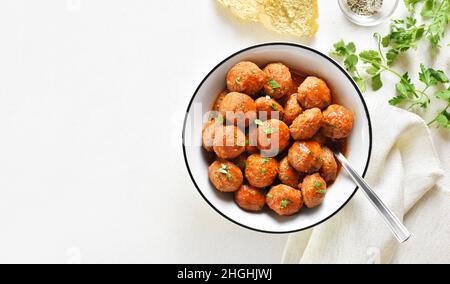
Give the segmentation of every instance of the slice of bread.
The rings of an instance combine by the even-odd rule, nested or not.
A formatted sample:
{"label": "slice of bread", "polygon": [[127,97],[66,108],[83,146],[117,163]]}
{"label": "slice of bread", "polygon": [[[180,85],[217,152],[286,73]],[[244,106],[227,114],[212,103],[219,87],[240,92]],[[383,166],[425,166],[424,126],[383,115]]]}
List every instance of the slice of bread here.
{"label": "slice of bread", "polygon": [[219,3],[228,8],[229,8],[234,15],[243,20],[252,21],[256,22],[259,18],[259,5],[260,5],[257,0],[218,0]]}
{"label": "slice of bread", "polygon": [[316,32],[318,28],[317,22],[318,14],[318,5],[317,0],[218,0],[221,4],[230,9],[232,13],[241,19],[260,22],[269,29],[284,34],[288,34],[300,37],[309,36],[313,36]]}

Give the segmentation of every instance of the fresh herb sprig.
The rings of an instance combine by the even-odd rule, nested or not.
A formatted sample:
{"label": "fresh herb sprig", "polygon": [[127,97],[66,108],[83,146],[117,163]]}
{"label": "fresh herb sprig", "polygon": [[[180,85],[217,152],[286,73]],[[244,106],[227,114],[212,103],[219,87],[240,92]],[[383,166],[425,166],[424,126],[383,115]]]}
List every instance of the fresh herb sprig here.
{"label": "fresh herb sprig", "polygon": [[[405,19],[401,19],[393,20],[390,30],[390,33],[383,38],[382,43],[385,48],[390,48],[387,54],[389,66],[392,64],[399,54],[405,52],[411,48],[416,49],[418,42],[425,37],[428,39],[433,50],[437,50],[440,46],[440,40],[444,37],[449,20],[450,14],[450,0],[403,0],[409,12],[409,16]],[[421,3],[423,4],[420,13],[423,23],[419,25],[416,17],[416,4]]]}
{"label": "fresh herb sprig", "polygon": [[[415,49],[419,41],[425,37],[429,39],[434,49],[438,47],[441,39],[445,33],[450,13],[450,0],[404,0],[411,14],[405,19],[393,21],[390,32],[387,36],[383,37],[378,33],[374,34],[377,44],[377,50],[367,50],[357,53],[356,45],[352,42],[347,43],[342,40],[334,44],[332,55],[341,59],[345,67],[358,85],[362,92],[366,92],[368,83],[375,92],[383,87],[382,74],[386,71],[399,79],[396,85],[396,96],[388,101],[392,105],[405,107],[409,110],[419,107],[425,109],[430,105],[432,95],[446,102],[446,106],[435,118],[430,121],[429,126],[435,123],[446,128],[450,128],[450,89],[445,90],[445,84],[450,82],[444,71],[426,67],[421,63],[418,79],[424,87],[419,88],[417,83],[412,81],[408,72],[402,74],[392,67],[398,55],[410,49]],[[414,17],[416,4],[424,1],[421,16],[426,19],[431,19],[431,23],[418,25]],[[430,95],[430,87],[438,90]]]}

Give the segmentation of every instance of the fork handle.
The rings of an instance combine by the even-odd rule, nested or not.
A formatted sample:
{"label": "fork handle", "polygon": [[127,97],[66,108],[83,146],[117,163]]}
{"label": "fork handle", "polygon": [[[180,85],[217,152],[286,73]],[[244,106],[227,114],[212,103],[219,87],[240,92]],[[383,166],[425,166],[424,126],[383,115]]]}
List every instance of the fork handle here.
{"label": "fork handle", "polygon": [[336,157],[355,183],[361,188],[367,197],[370,201],[375,207],[384,219],[387,224],[398,241],[402,243],[406,241],[410,238],[411,234],[408,230],[402,223],[394,214],[384,203],[367,183],[353,168],[345,157],[342,153],[339,152],[335,154]]}

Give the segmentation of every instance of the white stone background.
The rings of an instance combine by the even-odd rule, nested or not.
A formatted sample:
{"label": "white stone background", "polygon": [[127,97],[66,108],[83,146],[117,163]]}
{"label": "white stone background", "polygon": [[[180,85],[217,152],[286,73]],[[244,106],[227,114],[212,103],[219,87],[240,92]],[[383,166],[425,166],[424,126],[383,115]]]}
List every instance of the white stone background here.
{"label": "white stone background", "polygon": [[[389,23],[373,28],[362,28],[349,23],[340,12],[336,1],[320,0],[320,30],[312,40],[303,40],[284,36],[268,31],[257,24],[245,24],[233,18],[213,0],[173,0],[155,1],[133,0],[46,0],[40,1],[2,0],[0,7],[0,262],[79,263],[159,263],[279,263],[287,236],[256,233],[239,227],[222,218],[207,205],[196,191],[186,171],[181,150],[181,129],[184,112],[194,90],[209,70],[225,57],[244,47],[268,41],[290,41],[308,44],[327,53],[334,42],[342,38],[354,40],[360,48],[372,47],[371,34],[375,31],[386,32]],[[450,132],[432,129],[433,136],[447,173],[440,185],[441,189],[449,189],[450,150],[448,146]],[[449,57],[443,62],[434,62],[423,46],[418,52],[410,52],[403,66],[415,71],[421,61],[449,71]],[[401,16],[405,9],[399,8],[396,14]],[[393,93],[383,93],[387,100]]]}

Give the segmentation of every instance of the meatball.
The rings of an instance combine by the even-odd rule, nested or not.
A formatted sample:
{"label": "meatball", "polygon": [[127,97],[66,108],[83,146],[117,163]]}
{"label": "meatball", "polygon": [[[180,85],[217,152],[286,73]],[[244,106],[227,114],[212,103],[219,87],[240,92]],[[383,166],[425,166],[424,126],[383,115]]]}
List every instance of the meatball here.
{"label": "meatball", "polygon": [[228,93],[227,91],[222,91],[224,92],[221,92],[214,103],[213,108],[214,111],[219,111],[220,107],[221,104],[224,98]]}
{"label": "meatball", "polygon": [[268,80],[264,86],[265,93],[272,97],[276,99],[282,98],[283,96],[288,95],[291,89],[293,83],[291,74],[288,67],[280,63],[274,63],[266,66],[263,71],[266,73]]}
{"label": "meatball", "polygon": [[302,192],[292,187],[285,185],[279,185],[272,187],[266,196],[266,202],[270,208],[278,214],[284,216],[290,216],[295,214],[300,211],[303,204]]}
{"label": "meatball", "polygon": [[269,96],[265,96],[267,97],[261,97],[256,100],[257,111],[259,119],[264,120],[273,118],[282,120],[281,119],[283,118],[284,110],[282,106],[276,101]]}
{"label": "meatball", "polygon": [[220,113],[221,112],[222,116],[226,118],[230,123],[235,124],[239,124],[239,126],[243,126],[247,127],[250,121],[253,121],[256,117],[256,104],[252,98],[242,93],[233,92],[226,95],[223,99],[219,108]]}
{"label": "meatball", "polygon": [[315,108],[324,109],[331,104],[331,94],[330,90],[327,85],[324,81],[316,77],[307,77],[303,83],[299,86],[297,98],[302,107],[305,109]]}
{"label": "meatball", "polygon": [[284,113],[283,120],[288,126],[291,125],[294,120],[302,113],[302,109],[298,102],[297,98],[297,94],[292,94],[286,102],[284,110]]}
{"label": "meatball", "polygon": [[321,157],[322,151],[321,146],[317,142],[311,141],[304,142],[295,142],[289,150],[288,155],[288,159],[291,166],[295,168],[298,172],[303,173],[311,173],[319,171],[322,165],[322,161]]}
{"label": "meatball", "polygon": [[334,139],[340,139],[345,138],[349,136],[353,128],[354,119],[353,115],[349,110],[342,106],[334,104],[330,106],[323,112],[322,127],[322,134],[327,137]]}
{"label": "meatball", "polygon": [[240,129],[235,126],[220,126],[215,129],[214,136],[214,142],[213,149],[217,156],[222,159],[232,159],[236,158],[240,155],[245,151],[245,135]]}
{"label": "meatball", "polygon": [[260,192],[260,190],[254,187],[246,185],[242,185],[239,190],[235,192],[234,197],[235,201],[239,207],[247,211],[251,211],[256,212],[262,210],[265,204],[266,200],[265,195]]}
{"label": "meatball", "polygon": [[243,182],[243,175],[241,170],[237,166],[230,162],[224,161],[216,161],[209,167],[208,172],[209,178],[211,182],[218,191],[225,192],[234,192],[238,190]]}
{"label": "meatball", "polygon": [[226,80],[228,90],[232,92],[239,92],[244,93],[249,95],[253,95],[257,93],[262,89],[264,85],[267,80],[267,76],[257,65],[251,62],[245,61],[237,64],[228,72]]}
{"label": "meatball", "polygon": [[257,134],[258,144],[258,148],[262,151],[265,156],[275,156],[284,150],[289,145],[290,137],[289,129],[285,123],[279,120],[273,119],[266,121],[259,126]]}
{"label": "meatball", "polygon": [[268,186],[272,184],[277,176],[278,172],[278,165],[276,160],[272,158],[263,157],[259,154],[253,154],[247,159],[245,172],[245,176],[250,184],[250,185],[254,186],[258,188],[263,188]]}
{"label": "meatball", "polygon": [[301,178],[300,174],[289,164],[287,156],[279,162],[278,169],[278,176],[280,181],[284,184],[296,188],[300,182],[300,178]]}
{"label": "meatball", "polygon": [[250,154],[258,153],[259,151],[258,147],[257,146],[257,129],[256,125],[251,125],[248,130],[248,134],[246,137],[246,142],[245,140],[246,146],[246,152]]}
{"label": "meatball", "polygon": [[309,109],[305,111],[296,118],[290,127],[290,133],[294,140],[306,140],[312,138],[319,130],[321,126],[322,118],[322,114],[321,110],[317,108],[312,108],[314,109]]}
{"label": "meatball", "polygon": [[213,152],[214,139],[215,133],[215,129],[220,126],[221,126],[223,122],[223,118],[221,116],[217,116],[219,117],[212,118],[205,124],[203,129],[202,132],[202,143],[204,148],[209,152]]}
{"label": "meatball", "polygon": [[322,158],[323,164],[320,170],[321,175],[327,183],[333,182],[336,179],[338,170],[338,166],[333,153],[328,147],[323,147],[322,150]]}
{"label": "meatball", "polygon": [[321,204],[325,197],[327,190],[327,186],[325,181],[318,173],[311,175],[305,177],[301,185],[301,189],[305,205],[309,208],[313,208]]}
{"label": "meatball", "polygon": [[243,153],[235,159],[234,158],[233,163],[237,166],[243,171],[245,170],[246,166],[246,161],[248,157],[248,154],[244,153]]}

